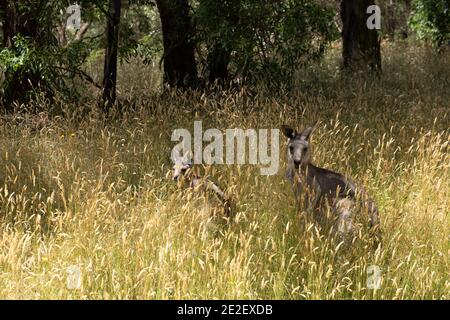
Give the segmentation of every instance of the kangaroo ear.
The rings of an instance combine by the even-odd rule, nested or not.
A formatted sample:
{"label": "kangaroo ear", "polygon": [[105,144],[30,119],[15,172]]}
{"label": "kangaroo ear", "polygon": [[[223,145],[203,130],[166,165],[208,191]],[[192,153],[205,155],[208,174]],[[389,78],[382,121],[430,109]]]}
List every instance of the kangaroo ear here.
{"label": "kangaroo ear", "polygon": [[304,140],[309,140],[309,139],[311,135],[315,129],[316,128],[316,124],[312,126],[307,128],[302,132],[301,137]]}
{"label": "kangaroo ear", "polygon": [[289,139],[291,139],[295,137],[296,133],[297,132],[293,129],[285,125],[283,125],[282,124],[281,129],[286,137]]}

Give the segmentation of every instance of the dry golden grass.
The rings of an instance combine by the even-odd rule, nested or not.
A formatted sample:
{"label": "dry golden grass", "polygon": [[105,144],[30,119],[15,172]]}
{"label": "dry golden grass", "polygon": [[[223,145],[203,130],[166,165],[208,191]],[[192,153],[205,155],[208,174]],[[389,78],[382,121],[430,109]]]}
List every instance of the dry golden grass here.
{"label": "dry golden grass", "polygon": [[[106,120],[96,110],[80,117],[81,107],[62,116],[36,115],[4,116],[0,122],[0,298],[150,299],[221,298],[262,299],[450,299],[449,260],[450,246],[450,155],[449,151],[450,57],[433,55],[424,48],[404,46],[384,49],[384,76],[380,79],[341,79],[333,55],[321,65],[300,70],[294,91],[280,91],[272,95],[262,89],[225,93],[151,94],[133,74],[124,75],[120,86],[123,98],[132,98],[137,112],[128,111]],[[229,191],[237,203],[238,213],[232,225],[215,225],[209,218],[208,208],[198,205],[190,191],[181,191],[165,176],[170,167],[171,133],[174,128],[192,128],[194,120],[203,120],[204,128],[278,128],[283,122],[300,127],[319,120],[319,127],[313,138],[315,163],[349,175],[365,185],[380,207],[384,241],[378,250],[372,250],[365,236],[349,251],[345,251],[312,225],[305,233],[298,230],[299,216],[295,211],[293,195],[284,177],[284,154],[279,174],[271,177],[260,176],[257,166],[216,166],[208,169]],[[377,291],[366,288],[367,268],[377,264],[382,270],[382,286]],[[77,266],[81,271],[81,288],[67,288],[67,268]]]}

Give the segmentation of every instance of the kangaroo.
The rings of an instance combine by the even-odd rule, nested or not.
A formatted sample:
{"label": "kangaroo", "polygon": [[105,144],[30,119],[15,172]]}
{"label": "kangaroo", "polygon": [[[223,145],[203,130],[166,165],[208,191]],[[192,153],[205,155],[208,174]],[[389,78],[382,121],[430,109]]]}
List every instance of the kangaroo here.
{"label": "kangaroo", "polygon": [[172,176],[174,181],[177,181],[180,186],[190,188],[196,191],[200,191],[206,193],[210,193],[216,197],[223,206],[223,213],[226,218],[231,218],[234,214],[234,203],[217,184],[208,177],[203,177],[195,173],[193,166],[192,159],[189,154],[189,151],[182,157],[175,155],[173,156],[174,164],[172,171]]}
{"label": "kangaroo", "polygon": [[[315,125],[305,129],[300,133],[290,127],[282,126],[282,130],[284,134],[288,139],[288,164],[286,176],[293,187],[296,198],[297,208],[302,210],[302,199],[306,206],[307,212],[313,216],[313,219],[321,225],[327,225],[332,227],[333,232],[343,239],[349,239],[349,236],[354,235],[357,228],[355,224],[357,211],[363,211],[360,209],[365,209],[368,215],[368,226],[378,241],[380,236],[380,221],[377,207],[374,202],[367,194],[363,187],[356,186],[354,182],[342,175],[338,173],[322,168],[316,166],[311,163],[312,154],[311,150],[310,137],[315,128]],[[331,208],[331,217],[322,210],[324,204]]]}

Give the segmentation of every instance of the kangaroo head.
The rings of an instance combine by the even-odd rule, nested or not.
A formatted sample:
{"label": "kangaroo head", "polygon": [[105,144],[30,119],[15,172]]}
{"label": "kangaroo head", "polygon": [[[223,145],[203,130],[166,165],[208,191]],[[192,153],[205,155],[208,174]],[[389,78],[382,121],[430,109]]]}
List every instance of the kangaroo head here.
{"label": "kangaroo head", "polygon": [[174,163],[173,167],[172,168],[172,174],[173,180],[177,181],[184,175],[192,168],[192,160],[188,151],[184,156],[180,157],[179,155],[174,155],[173,159]]}
{"label": "kangaroo head", "polygon": [[296,130],[286,126],[282,126],[282,130],[284,134],[288,139],[288,161],[295,166],[296,170],[301,166],[306,166],[310,162],[311,158],[311,151],[310,144],[309,140],[311,135],[315,128],[315,125],[305,129],[300,133],[296,131]]}

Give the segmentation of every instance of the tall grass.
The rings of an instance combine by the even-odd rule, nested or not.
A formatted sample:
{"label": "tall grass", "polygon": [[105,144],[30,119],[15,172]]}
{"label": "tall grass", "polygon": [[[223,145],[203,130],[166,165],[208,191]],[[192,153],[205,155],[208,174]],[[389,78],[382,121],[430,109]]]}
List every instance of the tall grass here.
{"label": "tall grass", "polygon": [[[132,101],[133,110],[125,110],[106,119],[89,105],[68,108],[64,116],[52,116],[47,113],[2,116],[0,127],[0,298],[151,299],[219,298],[226,299],[448,299],[450,295],[449,259],[450,247],[450,155],[449,151],[450,61],[448,56],[435,56],[427,47],[384,47],[384,73],[381,79],[340,77],[336,55],[332,54],[321,64],[299,70],[291,91],[266,92],[263,88],[219,93],[156,93],[143,86],[143,82],[131,72],[124,74],[119,85],[121,98]],[[174,128],[193,128],[193,120],[202,120],[204,128],[277,128],[284,123],[300,127],[319,121],[319,126],[312,139],[315,163],[351,176],[365,186],[379,206],[383,231],[383,244],[375,251],[363,238],[350,250],[345,250],[312,224],[302,233],[299,227],[300,214],[295,211],[293,194],[284,178],[285,158],[277,176],[260,176],[258,166],[217,166],[206,168],[232,195],[237,205],[237,215],[230,225],[216,225],[210,218],[210,208],[200,204],[190,190],[180,190],[165,176],[170,168],[171,133]],[[378,291],[367,287],[367,267],[372,265],[381,268],[382,283]],[[82,282],[79,288],[67,288],[69,266],[80,268]],[[135,66],[123,65],[122,72],[140,69]]]}

